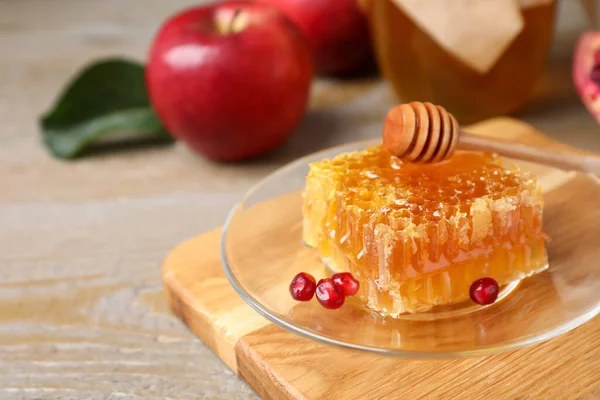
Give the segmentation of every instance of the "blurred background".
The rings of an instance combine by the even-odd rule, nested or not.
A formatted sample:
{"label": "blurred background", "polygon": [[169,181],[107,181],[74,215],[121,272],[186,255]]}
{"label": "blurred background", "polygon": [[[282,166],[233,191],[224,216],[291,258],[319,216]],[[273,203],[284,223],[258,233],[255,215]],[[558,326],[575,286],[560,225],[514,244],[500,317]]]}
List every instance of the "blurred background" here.
{"label": "blurred background", "polygon": [[[392,84],[380,82],[375,76],[341,80],[326,78],[314,83],[310,104],[314,112],[308,113],[291,147],[300,147],[294,156],[318,147],[340,142],[346,139],[343,127],[336,129],[331,123],[357,127],[353,120],[359,119],[361,128],[378,135],[377,124],[382,125],[387,108],[399,100],[429,100],[446,106],[464,123],[490,116],[510,113],[535,125],[548,134],[582,145],[593,126],[582,105],[571,79],[572,59],[578,37],[582,31],[594,29],[579,0],[524,2],[535,3],[524,10],[525,31],[517,37],[527,42],[522,50],[510,48],[499,60],[505,67],[478,82],[458,67],[448,54],[442,54],[425,39],[434,40],[388,0],[371,5],[375,39],[379,42],[380,60]],[[175,1],[120,1],[102,0],[91,2],[60,0],[1,0],[0,4],[2,61],[2,117],[6,121],[22,118],[31,124],[53,101],[69,78],[85,64],[102,57],[120,55],[145,61],[152,39],[165,19],[181,9],[204,2],[179,0]],[[493,102],[477,109],[482,99],[475,96],[474,85],[489,82],[483,102]],[[327,138],[313,138],[310,134],[316,125],[328,132]],[[423,82],[414,83],[416,75],[404,72],[420,68]],[[422,42],[410,48],[403,46],[408,36]],[[295,142],[310,142],[317,139],[324,141],[310,145]],[[460,111],[460,107],[476,109],[470,113]],[[550,112],[554,117],[551,122],[546,118]],[[420,33],[424,38],[413,38]]]}
{"label": "blurred background", "polygon": [[[310,109],[292,140],[272,156],[287,160],[315,149],[357,138],[377,136],[388,108],[399,101],[425,100],[444,105],[464,123],[496,115],[512,114],[534,125],[549,135],[572,144],[600,149],[600,145],[589,140],[596,128],[578,96],[572,81],[573,55],[579,34],[594,27],[582,2],[575,0],[522,2],[524,27],[508,50],[499,56],[492,74],[482,77],[472,70],[467,72],[456,58],[433,44],[436,40],[389,0],[378,2],[362,1],[371,14],[375,50],[379,53],[379,63],[389,79],[385,82],[375,75],[343,79],[325,77],[313,82]],[[146,61],[151,42],[157,30],[167,17],[182,9],[200,3],[196,1],[120,1],[102,0],[91,2],[60,0],[1,0],[0,4],[1,48],[5,50],[2,55],[1,116],[6,123],[30,127],[28,136],[19,129],[6,129],[4,136],[18,135],[37,140],[33,124],[42,112],[47,110],[67,81],[83,66],[98,58],[119,55]]]}

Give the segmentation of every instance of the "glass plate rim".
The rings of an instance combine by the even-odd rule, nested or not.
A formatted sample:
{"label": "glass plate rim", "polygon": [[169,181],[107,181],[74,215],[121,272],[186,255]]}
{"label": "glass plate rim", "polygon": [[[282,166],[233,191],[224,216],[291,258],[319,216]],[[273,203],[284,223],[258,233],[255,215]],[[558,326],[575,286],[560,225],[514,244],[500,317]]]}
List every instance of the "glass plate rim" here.
{"label": "glass plate rim", "polygon": [[[269,180],[299,165],[307,164],[307,159],[323,154],[349,147],[375,145],[381,142],[374,138],[345,143],[307,154],[278,168],[261,179],[245,192],[241,200],[235,203],[230,210],[224,223],[220,237],[220,253],[221,263],[225,274],[230,284],[245,303],[269,321],[282,328],[296,335],[325,344],[364,352],[396,357],[427,358],[466,357],[490,355],[530,346],[541,343],[564,334],[586,323],[600,313],[600,303],[589,311],[555,328],[536,335],[531,335],[500,345],[482,346],[475,350],[470,350],[446,352],[425,352],[400,350],[350,343],[312,332],[273,314],[246,290],[236,277],[228,262],[225,243],[229,226],[236,212],[245,201],[249,197]],[[600,178],[590,173],[581,173],[592,179],[589,179],[600,186]]]}

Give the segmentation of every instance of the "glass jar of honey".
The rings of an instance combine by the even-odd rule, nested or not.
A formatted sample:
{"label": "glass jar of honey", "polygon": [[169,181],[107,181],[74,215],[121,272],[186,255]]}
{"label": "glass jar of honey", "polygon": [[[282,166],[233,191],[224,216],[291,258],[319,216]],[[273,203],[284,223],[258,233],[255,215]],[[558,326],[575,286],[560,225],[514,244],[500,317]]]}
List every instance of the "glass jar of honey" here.
{"label": "glass jar of honey", "polygon": [[522,28],[489,69],[483,73],[472,68],[443,48],[392,0],[376,0],[368,2],[375,46],[378,62],[384,76],[388,79],[401,102],[426,101],[443,106],[456,116],[460,122],[467,123],[494,116],[512,113],[524,105],[532,94],[535,85],[543,70],[552,36],[556,5],[554,1],[529,2],[527,6],[521,6]]}

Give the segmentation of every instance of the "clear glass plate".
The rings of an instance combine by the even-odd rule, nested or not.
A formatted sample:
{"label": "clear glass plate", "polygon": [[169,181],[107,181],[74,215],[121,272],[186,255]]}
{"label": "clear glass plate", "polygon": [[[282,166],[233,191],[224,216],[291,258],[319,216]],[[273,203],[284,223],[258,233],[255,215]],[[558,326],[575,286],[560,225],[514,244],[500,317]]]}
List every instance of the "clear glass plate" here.
{"label": "clear glass plate", "polygon": [[600,312],[600,181],[592,175],[562,171],[540,165],[515,161],[522,169],[534,172],[544,188],[544,227],[551,239],[548,245],[549,267],[543,272],[504,288],[502,299],[487,307],[469,305],[450,315],[410,315],[395,319],[381,316],[365,308],[357,301],[348,301],[339,310],[326,310],[315,300],[305,303],[296,302],[289,295],[288,287],[291,280],[299,271],[309,272],[319,279],[327,273],[316,251],[302,245],[302,194],[309,163],[350,151],[361,150],[378,142],[374,140],[353,143],[333,148],[301,158],[268,176],[247,193],[240,203],[233,208],[224,227],[221,245],[222,260],[227,277],[240,296],[253,308],[275,324],[302,336],[335,345],[399,356],[439,356],[480,355],[509,350],[541,342],[571,330],[591,319]]}

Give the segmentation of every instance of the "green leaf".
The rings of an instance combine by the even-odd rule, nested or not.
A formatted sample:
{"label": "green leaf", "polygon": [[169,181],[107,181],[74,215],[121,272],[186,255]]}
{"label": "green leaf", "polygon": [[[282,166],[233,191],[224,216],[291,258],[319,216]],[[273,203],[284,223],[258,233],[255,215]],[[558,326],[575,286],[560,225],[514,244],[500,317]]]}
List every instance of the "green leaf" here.
{"label": "green leaf", "polygon": [[109,137],[114,138],[124,137],[145,140],[155,138],[159,140],[172,141],[151,107],[146,90],[143,66],[137,62],[121,59],[108,59],[93,64],[85,68],[69,84],[50,111],[41,118],[40,123],[44,143],[54,156],[65,159],[75,158],[83,153],[88,147]]}

